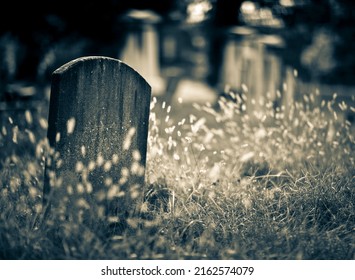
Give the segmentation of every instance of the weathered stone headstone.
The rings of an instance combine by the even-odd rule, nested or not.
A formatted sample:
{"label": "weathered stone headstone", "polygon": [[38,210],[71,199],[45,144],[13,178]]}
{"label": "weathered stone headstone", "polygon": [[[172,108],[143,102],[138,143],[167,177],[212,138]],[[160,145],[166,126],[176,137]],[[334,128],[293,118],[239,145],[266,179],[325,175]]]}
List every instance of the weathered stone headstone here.
{"label": "weathered stone headstone", "polygon": [[106,57],[82,57],[69,62],[53,72],[48,123],[48,135],[49,143],[53,151],[46,164],[44,195],[45,200],[51,207],[52,211],[63,215],[63,219],[67,218],[69,206],[76,216],[73,220],[77,219],[92,224],[96,223],[95,219],[112,222],[118,222],[132,212],[137,202],[141,197],[144,180],[144,171],[146,156],[151,87],[135,70],[118,60]]}

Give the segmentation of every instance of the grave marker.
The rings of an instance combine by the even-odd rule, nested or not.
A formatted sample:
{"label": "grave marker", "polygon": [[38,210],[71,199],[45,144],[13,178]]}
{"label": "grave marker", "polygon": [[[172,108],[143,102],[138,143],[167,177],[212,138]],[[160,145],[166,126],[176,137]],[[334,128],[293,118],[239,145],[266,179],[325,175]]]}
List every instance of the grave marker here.
{"label": "grave marker", "polygon": [[44,199],[54,211],[66,213],[64,208],[71,207],[77,214],[76,219],[83,220],[92,225],[98,220],[116,222],[126,217],[128,212],[133,211],[137,200],[141,197],[144,180],[144,171],[146,156],[151,87],[138,73],[121,61],[106,57],[94,56],[78,58],[64,65],[53,72],[48,123],[48,139],[53,152],[46,164],[44,191]]}

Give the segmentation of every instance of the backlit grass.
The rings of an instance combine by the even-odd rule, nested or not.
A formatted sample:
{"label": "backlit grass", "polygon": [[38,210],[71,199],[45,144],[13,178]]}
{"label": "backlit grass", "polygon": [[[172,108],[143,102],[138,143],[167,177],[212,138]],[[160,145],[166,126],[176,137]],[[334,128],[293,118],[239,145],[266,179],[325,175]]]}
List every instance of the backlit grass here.
{"label": "backlit grass", "polygon": [[[103,236],[101,229],[104,225],[100,223],[88,226],[82,217],[91,211],[100,212],[99,208],[92,207],[89,200],[81,199],[70,205],[64,198],[59,212],[52,211],[50,215],[44,215],[46,209],[42,207],[43,174],[45,158],[51,156],[45,136],[47,127],[45,110],[2,113],[0,191],[0,257],[6,259],[354,259],[355,199],[354,178],[354,131],[351,123],[342,118],[341,113],[354,113],[355,108],[334,100],[315,102],[317,96],[308,95],[287,109],[275,106],[275,102],[267,101],[258,105],[258,109],[253,111],[245,96],[230,93],[228,98],[221,98],[217,105],[195,104],[193,109],[187,111],[182,104],[168,104],[159,102],[153,97],[151,108],[144,199],[139,206],[139,213],[128,215],[125,230],[113,236]],[[80,166],[80,171],[85,170],[89,173],[96,168],[107,168],[114,163],[114,159],[103,159],[89,166]],[[109,195],[116,197],[124,196],[115,182],[107,180],[105,184]],[[71,185],[75,192],[90,193],[88,185]]]}

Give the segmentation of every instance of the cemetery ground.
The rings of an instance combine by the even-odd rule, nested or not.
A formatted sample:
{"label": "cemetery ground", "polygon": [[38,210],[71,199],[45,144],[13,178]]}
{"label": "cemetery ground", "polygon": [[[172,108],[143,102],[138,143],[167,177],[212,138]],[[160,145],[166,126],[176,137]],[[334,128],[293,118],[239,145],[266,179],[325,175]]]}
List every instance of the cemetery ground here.
{"label": "cemetery ground", "polygon": [[[53,212],[46,216],[42,204],[44,161],[48,154],[48,145],[45,137],[47,129],[47,103],[1,113],[0,257],[4,259],[355,259],[355,177],[354,131],[353,124],[342,118],[340,112],[354,112],[355,108],[334,99],[319,102],[316,94],[305,95],[303,100],[296,101],[288,109],[276,107],[273,101],[266,101],[256,110],[249,110],[246,96],[232,94],[227,98],[221,98],[217,104],[204,104],[186,105],[182,99],[171,105],[152,97],[144,193],[138,214],[133,214],[128,218],[125,230],[113,236],[101,236],[98,231],[86,226],[82,219],[90,208],[89,203],[83,199],[76,201],[78,211],[74,211],[63,202],[62,213]],[[77,171],[101,167],[108,170],[114,163],[114,159],[101,159],[88,166],[76,165]],[[113,181],[106,180],[107,196],[122,196]],[[71,187],[77,192],[87,192],[87,186],[79,184]]]}

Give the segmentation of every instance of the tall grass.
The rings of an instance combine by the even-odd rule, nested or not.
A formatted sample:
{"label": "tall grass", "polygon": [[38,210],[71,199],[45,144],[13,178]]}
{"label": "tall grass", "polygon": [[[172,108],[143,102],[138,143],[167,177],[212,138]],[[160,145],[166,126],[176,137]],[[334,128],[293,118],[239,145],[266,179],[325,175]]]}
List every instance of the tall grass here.
{"label": "tall grass", "polygon": [[[46,129],[45,114],[35,114],[28,110],[16,115],[2,116],[1,150],[0,241],[0,257],[7,259],[354,259],[355,199],[354,178],[354,133],[351,123],[341,118],[340,112],[354,112],[354,108],[336,100],[316,102],[317,96],[308,95],[288,108],[275,106],[275,101],[260,102],[256,111],[244,95],[237,95],[231,92],[214,104],[195,104],[192,111],[183,110],[183,104],[169,104],[159,102],[153,97],[151,108],[144,199],[138,216],[133,216],[127,220],[127,229],[116,236],[103,237],[99,231],[85,225],[80,219],[63,219],[63,213],[43,216],[42,195],[44,158],[48,155],[47,142],[44,137]],[[86,209],[91,206],[82,202],[75,211],[64,203],[62,208],[67,217],[78,215],[80,208]]]}

